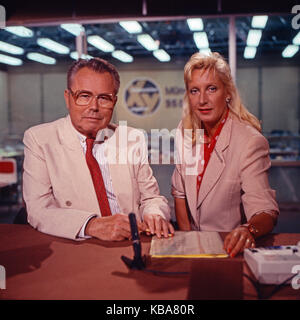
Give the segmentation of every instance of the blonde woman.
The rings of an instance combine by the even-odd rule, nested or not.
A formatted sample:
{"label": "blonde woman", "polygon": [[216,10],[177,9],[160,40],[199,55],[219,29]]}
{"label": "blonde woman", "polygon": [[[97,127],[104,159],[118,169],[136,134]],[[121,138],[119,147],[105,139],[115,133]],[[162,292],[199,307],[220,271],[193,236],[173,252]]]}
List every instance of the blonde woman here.
{"label": "blonde woman", "polygon": [[[197,132],[204,130],[204,137],[203,141],[204,157],[200,158],[197,172],[193,174],[188,173],[187,165],[183,156],[181,163],[177,164],[172,177],[172,192],[175,202],[176,219],[180,230],[199,230],[229,232],[224,241],[224,248],[231,257],[247,248],[255,247],[255,239],[272,231],[276,223],[279,210],[275,198],[275,191],[270,188],[268,180],[267,172],[270,167],[269,148],[267,140],[261,133],[261,127],[257,118],[248,111],[242,103],[237,89],[232,78],[228,64],[220,54],[214,53],[207,55],[196,53],[190,58],[184,69],[184,78],[186,89],[184,100],[183,116],[179,126],[182,138],[186,129],[192,130],[192,148],[195,149]],[[177,150],[181,148],[178,141],[184,141],[177,138]]]}

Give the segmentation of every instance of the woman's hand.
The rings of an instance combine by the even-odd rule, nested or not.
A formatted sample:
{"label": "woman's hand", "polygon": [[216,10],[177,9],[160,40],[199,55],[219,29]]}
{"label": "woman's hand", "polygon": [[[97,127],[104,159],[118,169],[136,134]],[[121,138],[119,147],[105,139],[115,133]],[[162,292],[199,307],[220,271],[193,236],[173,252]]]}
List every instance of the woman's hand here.
{"label": "woman's hand", "polygon": [[173,235],[175,231],[172,225],[172,224],[167,221],[161,216],[157,214],[145,214],[143,220],[143,221],[146,225],[147,228],[146,233],[148,234],[152,234],[152,235],[156,234],[159,239],[163,236],[163,237],[168,238],[170,234]]}
{"label": "woman's hand", "polygon": [[229,233],[226,237],[224,241],[224,248],[226,252],[231,256],[229,257],[233,257],[240,252],[247,248],[254,248],[255,246],[255,240],[247,228],[245,227],[240,226],[235,229]]}

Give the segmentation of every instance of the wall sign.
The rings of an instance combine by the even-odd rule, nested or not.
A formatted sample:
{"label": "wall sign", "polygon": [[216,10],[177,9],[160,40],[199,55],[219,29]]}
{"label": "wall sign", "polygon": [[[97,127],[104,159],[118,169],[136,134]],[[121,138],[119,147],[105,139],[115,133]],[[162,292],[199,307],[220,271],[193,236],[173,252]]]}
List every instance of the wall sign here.
{"label": "wall sign", "polygon": [[159,87],[152,79],[146,78],[137,78],[132,80],[129,84],[125,90],[124,94],[124,98],[125,104],[128,110],[134,114],[140,116],[146,116],[154,113],[159,107],[161,103],[161,95]]}

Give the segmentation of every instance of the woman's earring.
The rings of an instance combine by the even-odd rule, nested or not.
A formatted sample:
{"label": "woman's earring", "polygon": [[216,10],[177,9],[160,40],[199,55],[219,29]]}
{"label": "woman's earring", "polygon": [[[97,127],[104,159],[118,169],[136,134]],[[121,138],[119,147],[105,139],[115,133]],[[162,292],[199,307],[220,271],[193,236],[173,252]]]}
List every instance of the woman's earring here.
{"label": "woman's earring", "polygon": [[230,97],[226,98],[226,103],[228,104],[229,103],[231,99],[229,98]]}

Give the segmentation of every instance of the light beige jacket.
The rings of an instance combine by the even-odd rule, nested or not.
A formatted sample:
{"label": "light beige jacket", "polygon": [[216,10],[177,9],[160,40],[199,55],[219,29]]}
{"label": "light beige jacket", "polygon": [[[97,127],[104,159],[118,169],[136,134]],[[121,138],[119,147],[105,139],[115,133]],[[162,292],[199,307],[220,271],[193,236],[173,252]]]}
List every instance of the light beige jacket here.
{"label": "light beige jacket", "polygon": [[[271,189],[269,185],[267,172],[271,164],[269,156],[269,147],[268,142],[264,136],[251,126],[241,122],[232,115],[228,118],[217,140],[217,142],[206,169],[198,196],[196,190],[196,175],[186,175],[186,163],[177,164],[172,177],[172,193],[174,197],[182,198],[186,198],[190,214],[190,218],[193,229],[212,231],[230,231],[241,224],[242,211],[244,211],[247,221],[255,214],[266,211],[269,212],[274,211],[279,212],[278,206],[275,199],[275,191]],[[182,128],[181,122],[178,128]],[[241,211],[241,204],[243,208]]]}
{"label": "light beige jacket", "polygon": [[[28,129],[24,135],[25,152],[23,180],[23,194],[28,214],[28,222],[39,231],[53,235],[72,239],[76,239],[78,233],[88,218],[95,214],[101,215],[92,180],[79,139],[69,116],[53,122],[39,125]],[[127,127],[126,131],[130,137],[140,136],[138,143],[133,141],[127,143],[126,146],[119,142],[120,136],[119,127],[110,125],[105,143],[105,155],[108,160],[113,189],[122,213],[128,214],[134,212],[142,219],[144,214],[151,213],[159,214],[168,220],[170,219],[170,210],[166,199],[159,194],[159,188],[147,160],[147,150],[144,136],[138,130]],[[124,161],[124,155],[127,150],[135,160],[134,164]],[[123,156],[122,164],[116,163],[116,157]]]}

